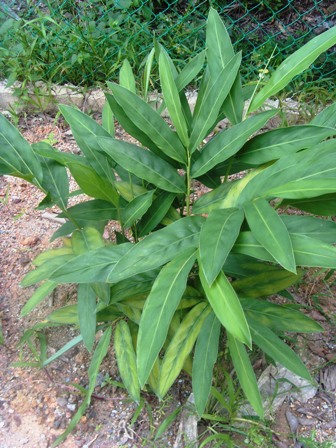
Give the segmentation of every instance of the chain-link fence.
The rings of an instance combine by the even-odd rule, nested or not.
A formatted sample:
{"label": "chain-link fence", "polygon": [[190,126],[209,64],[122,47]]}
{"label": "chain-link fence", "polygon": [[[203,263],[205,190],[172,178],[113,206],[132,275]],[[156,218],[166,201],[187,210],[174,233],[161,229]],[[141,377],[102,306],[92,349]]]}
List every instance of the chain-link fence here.
{"label": "chain-link fence", "polygon": [[[270,67],[276,67],[285,57],[313,37],[336,24],[336,2],[332,0],[256,0],[218,1],[156,0],[53,0],[19,1],[9,0],[0,7],[0,40],[0,77],[13,81],[18,80],[55,82],[59,84],[71,84],[87,87],[115,79],[124,58],[128,59],[136,73],[140,73],[143,62],[153,44],[153,36],[166,47],[177,65],[182,66],[188,58],[199,52],[205,46],[205,25],[209,7],[213,7],[220,13],[226,24],[236,49],[243,50],[245,80],[254,79],[273,53]],[[336,79],[336,49],[332,48],[316,61],[314,70],[307,72],[301,80],[306,86],[313,81],[328,90],[335,89]]]}

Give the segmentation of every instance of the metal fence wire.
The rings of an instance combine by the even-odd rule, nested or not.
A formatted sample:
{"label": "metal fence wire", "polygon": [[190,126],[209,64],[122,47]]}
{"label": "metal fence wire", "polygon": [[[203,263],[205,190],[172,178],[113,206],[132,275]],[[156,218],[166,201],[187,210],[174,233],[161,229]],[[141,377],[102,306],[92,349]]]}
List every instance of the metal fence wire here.
{"label": "metal fence wire", "polygon": [[[143,61],[153,44],[153,36],[166,47],[177,66],[182,67],[186,61],[204,48],[206,18],[210,7],[214,7],[224,20],[236,49],[243,52],[244,67],[243,78],[247,80],[256,78],[274,51],[270,67],[276,68],[283,59],[313,37],[336,24],[336,2],[332,0],[254,0],[218,1],[205,0],[68,0],[16,1],[10,0],[2,4],[0,36],[0,77],[22,80],[29,72],[32,79],[88,87],[116,79],[122,61],[127,57],[136,74],[140,74]],[[336,50],[334,46],[315,62],[313,69],[300,78],[302,83],[322,83],[328,91],[335,90],[336,78]]]}

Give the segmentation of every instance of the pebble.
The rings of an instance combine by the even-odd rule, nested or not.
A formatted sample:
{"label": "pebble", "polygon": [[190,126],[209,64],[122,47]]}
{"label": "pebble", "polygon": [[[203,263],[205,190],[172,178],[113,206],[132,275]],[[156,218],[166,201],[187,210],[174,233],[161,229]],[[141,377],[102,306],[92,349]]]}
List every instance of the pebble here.
{"label": "pebble", "polygon": [[68,403],[67,405],[67,409],[68,409],[73,412],[73,410],[74,412],[76,408],[76,404],[74,404]]}
{"label": "pebble", "polygon": [[63,407],[67,406],[68,402],[67,401],[64,397],[58,397],[57,400],[58,405]]}

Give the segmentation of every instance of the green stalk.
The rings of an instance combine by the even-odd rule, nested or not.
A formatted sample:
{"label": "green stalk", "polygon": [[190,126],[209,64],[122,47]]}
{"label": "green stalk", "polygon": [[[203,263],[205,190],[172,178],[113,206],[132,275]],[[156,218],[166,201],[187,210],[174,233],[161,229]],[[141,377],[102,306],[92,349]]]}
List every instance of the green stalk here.
{"label": "green stalk", "polygon": [[190,216],[190,203],[191,185],[191,178],[190,174],[191,166],[191,156],[189,150],[188,152],[188,157],[186,174],[187,178],[187,183],[186,202],[186,215],[189,216]]}

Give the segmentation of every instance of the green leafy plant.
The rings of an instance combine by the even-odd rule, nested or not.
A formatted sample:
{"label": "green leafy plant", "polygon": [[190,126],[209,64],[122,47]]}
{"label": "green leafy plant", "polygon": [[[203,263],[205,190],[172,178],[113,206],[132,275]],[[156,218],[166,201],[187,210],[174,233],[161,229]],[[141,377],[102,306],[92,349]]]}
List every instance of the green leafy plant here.
{"label": "green leafy plant", "polygon": [[[277,305],[268,300],[269,296],[283,292],[300,278],[305,267],[336,268],[336,223],[324,218],[334,213],[336,201],[335,104],[328,107],[308,124],[268,130],[265,126],[278,110],[261,110],[267,99],[285,87],[293,77],[309,67],[320,54],[336,43],[336,28],[332,28],[308,43],[284,61],[263,85],[254,92],[244,111],[244,93],[240,77],[241,53],[235,54],[228,34],[218,14],[211,8],[206,29],[207,49],[193,59],[179,72],[163,47],[155,45],[164,104],[170,115],[172,127],[136,93],[134,77],[127,62],[118,84],[110,83],[102,126],[72,106],[61,106],[60,110],[70,126],[83,155],[62,153],[45,142],[30,145],[4,117],[0,116],[0,168],[2,173],[20,177],[32,183],[46,194],[39,207],[58,206],[66,222],[51,238],[62,238],[63,246],[43,253],[34,260],[35,268],[22,281],[23,286],[40,284],[21,312],[26,316],[60,284],[73,283],[78,285],[77,304],[55,310],[35,329],[40,331],[43,327],[68,324],[78,326],[81,333],[50,358],[41,360],[44,367],[82,340],[89,351],[94,351],[89,373],[90,384],[85,399],[65,435],[74,427],[90,401],[100,363],[107,352],[113,329],[115,351],[121,377],[131,397],[139,403],[142,389],[152,390],[160,399],[164,397],[182,370],[191,375],[197,413],[202,417],[212,385],[212,372],[218,356],[219,344],[226,345],[242,389],[259,417],[263,419],[264,411],[249,353],[255,344],[269,357],[310,381],[310,373],[296,354],[278,335],[287,332],[321,332],[323,328],[291,305]],[[93,199],[68,207],[69,189],[67,168],[79,186],[78,192],[86,194]],[[183,89],[202,71],[202,79],[195,107],[191,112]],[[113,116],[140,144],[119,140],[114,137]],[[120,222],[113,241],[103,240],[103,230],[110,220]],[[225,116],[231,124],[221,132],[213,133],[216,126]],[[208,191],[195,200],[198,184],[203,184]],[[300,210],[299,214],[285,214],[288,207]],[[97,333],[100,340],[94,350]]]}

